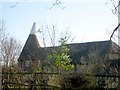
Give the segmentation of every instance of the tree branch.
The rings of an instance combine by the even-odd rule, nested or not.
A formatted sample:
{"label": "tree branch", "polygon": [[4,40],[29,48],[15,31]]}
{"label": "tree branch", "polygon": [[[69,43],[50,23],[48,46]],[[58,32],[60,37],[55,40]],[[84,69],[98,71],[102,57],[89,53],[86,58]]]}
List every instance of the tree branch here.
{"label": "tree branch", "polygon": [[115,30],[116,32],[120,25],[120,22],[118,25],[113,31],[110,37],[110,41],[113,36],[115,32]]}

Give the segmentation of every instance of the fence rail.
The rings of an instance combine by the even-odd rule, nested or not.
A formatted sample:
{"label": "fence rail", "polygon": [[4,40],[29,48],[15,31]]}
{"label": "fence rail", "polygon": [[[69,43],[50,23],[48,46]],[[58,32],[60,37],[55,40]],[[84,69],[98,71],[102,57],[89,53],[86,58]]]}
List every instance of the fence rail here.
{"label": "fence rail", "polygon": [[[39,89],[37,90],[42,89],[46,89],[50,88],[55,89],[61,89],[61,88],[58,84],[58,86],[48,84],[48,82],[49,82],[51,78],[49,77],[53,77],[53,76],[57,78],[58,78],[63,75],[65,75],[65,73],[33,73],[25,72],[23,73],[1,73],[2,75],[2,88],[19,88],[19,90],[25,88],[30,90]],[[94,84],[97,84],[96,88],[115,88],[117,89],[119,87],[120,83],[120,76],[116,75],[86,75],[86,77],[96,77],[97,79],[97,83]],[[77,73],[70,73],[72,74],[68,74],[71,75],[73,75]]]}

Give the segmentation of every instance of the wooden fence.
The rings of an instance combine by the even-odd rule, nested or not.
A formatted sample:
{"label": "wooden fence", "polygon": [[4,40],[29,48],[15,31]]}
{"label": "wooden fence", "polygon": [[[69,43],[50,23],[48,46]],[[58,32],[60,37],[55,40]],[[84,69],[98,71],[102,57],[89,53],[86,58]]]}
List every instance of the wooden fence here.
{"label": "wooden fence", "polygon": [[[48,84],[49,79],[48,81],[49,77],[53,76],[58,78],[60,77],[56,77],[59,75],[60,76],[64,74],[52,73],[2,73],[2,88],[5,89],[11,88],[14,89],[18,88],[19,90],[23,89],[23,88],[27,90],[27,89],[30,90],[44,90],[48,89],[55,90],[61,90],[61,87],[59,85],[53,84],[52,85],[53,81],[50,85],[50,81]],[[97,84],[95,83],[97,85],[96,88],[103,88],[107,89],[110,88],[115,89],[119,88],[120,81],[118,80],[120,80],[120,76],[112,75],[85,75],[87,76],[93,78],[91,77],[96,77],[97,79]]]}

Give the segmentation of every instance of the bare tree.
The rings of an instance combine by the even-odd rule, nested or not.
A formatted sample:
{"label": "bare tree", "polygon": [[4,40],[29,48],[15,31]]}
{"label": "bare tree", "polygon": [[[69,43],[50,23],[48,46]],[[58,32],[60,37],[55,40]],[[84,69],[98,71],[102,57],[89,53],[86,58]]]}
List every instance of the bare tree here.
{"label": "bare tree", "polygon": [[1,49],[1,53],[2,57],[1,55],[3,63],[8,66],[16,63],[17,60],[21,50],[21,46],[14,38],[10,38],[8,39],[7,39],[2,42]]}
{"label": "bare tree", "polygon": [[44,47],[49,46],[54,46],[52,47],[57,46],[60,44],[59,42],[61,38],[65,38],[66,42],[66,43],[70,43],[74,41],[75,37],[76,36],[73,37],[70,32],[70,27],[69,26],[66,28],[62,30],[58,29],[57,25],[56,24],[51,26],[47,25],[42,25],[38,31],[40,32],[40,34],[42,41]]}
{"label": "bare tree", "polygon": [[118,12],[118,8],[120,5],[120,0],[107,0],[106,5],[108,4],[112,4],[113,8],[111,9],[113,14],[117,15],[117,17],[119,13],[120,14],[119,10]]}
{"label": "bare tree", "polygon": [[[1,51],[1,44],[3,40],[3,32],[5,28],[4,26],[3,20],[0,21],[0,51]],[[2,86],[2,78],[1,77],[2,77],[2,74],[0,74],[0,90],[2,87],[1,87]],[[0,73],[2,72],[2,62],[0,57]],[[1,57],[1,56],[0,56]]]}
{"label": "bare tree", "polygon": [[[118,2],[116,4],[115,0],[110,0],[113,6],[113,8],[112,13],[117,15],[118,17],[118,24],[115,30],[113,30],[113,32],[110,38],[110,40],[116,30],[118,29],[118,36],[116,36],[118,39],[118,46],[120,43],[120,39],[119,41],[120,37],[119,34],[120,36],[120,26],[119,28],[120,24],[120,0],[116,1]],[[120,70],[120,66],[119,66],[116,68],[115,68],[114,72],[115,70],[119,76]],[[120,88],[120,78],[117,79],[119,79],[118,88]],[[120,53],[118,53],[119,58],[120,58]],[[118,48],[118,52],[120,51]],[[118,71],[116,71],[116,70],[117,70]]]}
{"label": "bare tree", "polygon": [[[52,9],[53,7],[58,6],[61,10],[62,8],[62,10],[66,7],[62,6],[62,0],[55,0],[51,2],[51,7],[50,5],[48,9]],[[18,1],[19,2],[15,2],[12,6],[11,4],[10,8],[15,8],[18,4],[22,3]],[[22,0],[25,2],[27,2],[27,0]]]}
{"label": "bare tree", "polygon": [[5,27],[4,20],[1,20],[0,23],[0,46],[1,48],[1,44],[4,40],[6,38],[5,35],[4,30],[5,32]]}
{"label": "bare tree", "polygon": [[49,26],[47,25],[42,25],[41,30],[40,28],[41,32],[41,36],[44,47],[46,47],[46,43],[48,47],[49,46],[55,46],[56,44],[56,43],[58,36],[56,33],[56,30],[58,33],[58,30],[56,26],[56,25]]}
{"label": "bare tree", "polygon": [[5,24],[3,19],[1,22],[0,20],[0,59],[2,64],[7,65],[7,66],[11,64],[15,64],[15,62],[16,62],[21,50],[21,45],[13,38],[11,38],[7,37],[6,33],[5,32]]}
{"label": "bare tree", "polygon": [[60,7],[62,10],[66,7],[62,6],[62,1],[60,0],[55,0],[52,4],[52,6],[48,9],[51,9],[56,6]]}
{"label": "bare tree", "polygon": [[21,50],[21,46],[14,38],[10,38],[6,36],[5,29],[5,24],[3,20],[1,21],[0,22],[0,90],[2,87],[1,88],[2,84],[2,83],[9,82],[7,81],[13,80],[12,76],[13,78],[14,76],[14,81],[15,81],[19,82],[21,78],[20,77],[22,76],[18,75],[13,75],[15,76],[8,74],[3,74],[6,73],[10,73],[15,72],[13,73],[18,72],[22,72],[20,68],[18,68],[16,63]]}

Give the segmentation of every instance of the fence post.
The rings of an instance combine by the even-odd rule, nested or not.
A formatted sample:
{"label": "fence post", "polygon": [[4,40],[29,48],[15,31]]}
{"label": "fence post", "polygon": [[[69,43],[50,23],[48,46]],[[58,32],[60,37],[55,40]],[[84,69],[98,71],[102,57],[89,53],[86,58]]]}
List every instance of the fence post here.
{"label": "fence post", "polygon": [[[117,90],[119,90],[120,88],[120,75],[118,78],[118,85]],[[118,72],[119,74],[120,72],[120,67],[119,65]]]}
{"label": "fence post", "polygon": [[34,85],[33,86],[34,82],[33,80],[30,80],[30,85],[28,86],[30,86],[29,90],[32,90]]}

